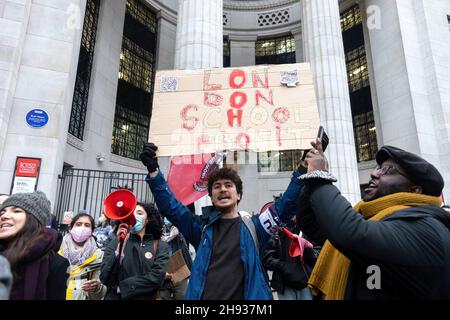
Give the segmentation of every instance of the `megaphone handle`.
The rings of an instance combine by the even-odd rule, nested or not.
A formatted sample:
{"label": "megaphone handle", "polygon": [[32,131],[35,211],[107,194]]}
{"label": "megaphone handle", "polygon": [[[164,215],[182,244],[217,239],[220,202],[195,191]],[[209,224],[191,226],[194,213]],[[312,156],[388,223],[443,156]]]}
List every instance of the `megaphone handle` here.
{"label": "megaphone handle", "polygon": [[120,257],[122,256],[122,252],[124,243],[124,240],[121,240],[119,237],[119,254],[117,258],[118,258],[120,262]]}

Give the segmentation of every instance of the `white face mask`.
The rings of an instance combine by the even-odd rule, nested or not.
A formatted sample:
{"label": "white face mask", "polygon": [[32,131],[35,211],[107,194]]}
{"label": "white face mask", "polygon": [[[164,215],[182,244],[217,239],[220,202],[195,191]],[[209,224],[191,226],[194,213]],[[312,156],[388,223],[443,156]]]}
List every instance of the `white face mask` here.
{"label": "white face mask", "polygon": [[86,241],[92,234],[92,230],[93,229],[82,226],[77,226],[79,227],[74,227],[70,230],[70,234],[71,234],[73,240],[78,243],[82,243]]}

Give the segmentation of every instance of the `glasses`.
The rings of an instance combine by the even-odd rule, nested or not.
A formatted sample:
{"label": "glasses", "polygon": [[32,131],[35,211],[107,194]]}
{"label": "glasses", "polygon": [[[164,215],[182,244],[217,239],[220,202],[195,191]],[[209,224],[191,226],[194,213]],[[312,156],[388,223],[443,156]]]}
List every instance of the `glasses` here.
{"label": "glasses", "polygon": [[403,173],[395,167],[391,165],[384,165],[380,166],[380,165],[376,167],[375,170],[379,176],[390,175],[397,173],[409,179],[409,177],[405,174]]}

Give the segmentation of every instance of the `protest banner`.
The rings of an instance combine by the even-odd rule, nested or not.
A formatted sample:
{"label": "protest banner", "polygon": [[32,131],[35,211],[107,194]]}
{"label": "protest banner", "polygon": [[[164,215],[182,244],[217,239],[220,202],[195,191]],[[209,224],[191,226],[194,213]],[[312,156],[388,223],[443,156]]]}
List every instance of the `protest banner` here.
{"label": "protest banner", "polygon": [[310,149],[310,141],[315,139],[319,125],[319,117],[312,77],[309,64],[287,64],[279,65],[208,69],[159,71],[156,76],[152,115],[150,127],[149,140],[158,146],[158,156],[172,156],[202,154],[225,150],[251,150],[257,152],[273,150]]}

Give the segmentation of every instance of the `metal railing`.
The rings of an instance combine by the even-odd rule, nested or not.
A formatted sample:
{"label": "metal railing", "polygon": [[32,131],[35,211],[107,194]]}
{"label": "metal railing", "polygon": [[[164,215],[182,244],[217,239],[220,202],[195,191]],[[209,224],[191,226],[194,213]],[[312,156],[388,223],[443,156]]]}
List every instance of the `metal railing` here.
{"label": "metal railing", "polygon": [[153,196],[145,180],[146,174],[141,173],[115,172],[81,169],[66,169],[63,174],[58,176],[57,203],[55,212],[58,222],[61,223],[65,212],[69,211],[76,215],[80,210],[84,209],[96,220],[102,214],[103,202],[107,195],[111,192],[118,189],[127,189],[131,191],[135,194],[138,201],[143,202],[153,202]]}

